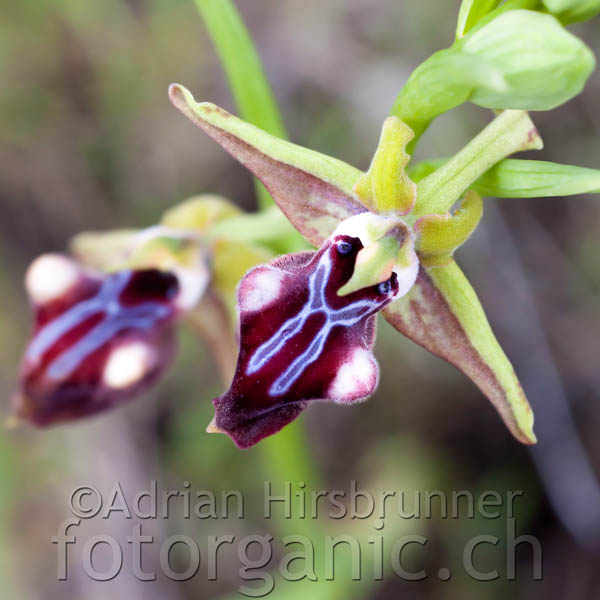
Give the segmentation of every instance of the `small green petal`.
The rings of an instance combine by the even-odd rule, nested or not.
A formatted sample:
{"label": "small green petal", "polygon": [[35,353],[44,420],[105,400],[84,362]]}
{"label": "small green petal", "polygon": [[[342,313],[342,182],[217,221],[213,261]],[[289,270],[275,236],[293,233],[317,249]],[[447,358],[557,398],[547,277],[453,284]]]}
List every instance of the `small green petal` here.
{"label": "small green petal", "polygon": [[506,110],[497,117],[460,151],[440,167],[419,181],[417,185],[417,203],[414,211],[416,216],[438,213],[445,214],[463,193],[485,172],[508,155],[516,152],[533,149],[541,149],[543,144],[538,132],[526,111]]}
{"label": "small green petal", "polygon": [[405,151],[406,146],[414,136],[413,130],[397,117],[388,117],[384,122],[379,143],[368,172],[360,178],[354,189],[355,193],[369,210],[380,213],[395,212],[401,215],[406,215],[412,210],[416,196],[416,185],[411,181],[406,173],[405,168],[411,158]]}
{"label": "small green petal", "polygon": [[449,261],[454,251],[470,237],[478,225],[483,213],[483,203],[481,197],[470,189],[466,194],[460,206],[453,215],[449,213],[442,215],[428,215],[420,218],[415,225],[415,230],[418,235],[417,252],[420,259],[426,265],[443,264]]}

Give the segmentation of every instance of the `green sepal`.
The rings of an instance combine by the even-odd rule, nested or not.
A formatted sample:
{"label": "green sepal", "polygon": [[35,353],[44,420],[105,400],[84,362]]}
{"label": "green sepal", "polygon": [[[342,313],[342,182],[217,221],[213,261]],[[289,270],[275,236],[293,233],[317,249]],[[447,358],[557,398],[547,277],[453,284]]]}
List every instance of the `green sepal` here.
{"label": "green sepal", "polygon": [[91,268],[106,272],[117,270],[127,264],[136,240],[141,232],[141,230],[127,229],[102,232],[88,231],[78,233],[69,240],[69,251],[78,261]]}
{"label": "green sepal", "polygon": [[363,172],[339,160],[291,143],[273,136],[210,103],[197,103],[190,92],[180,85],[174,84],[170,88],[170,98],[175,106],[261,180],[283,212],[302,235],[315,246],[319,246],[343,219],[366,210],[352,191]]}
{"label": "green sepal", "polygon": [[202,233],[206,232],[222,221],[242,214],[241,210],[226,198],[216,195],[205,194],[192,197],[165,212],[160,223],[166,227],[187,230],[194,230]]}
{"label": "green sepal", "polygon": [[277,206],[273,206],[256,213],[242,213],[215,224],[207,234],[208,238],[218,237],[239,242],[249,242],[272,249],[276,254],[310,249],[310,245],[303,238]]}
{"label": "green sepal", "polygon": [[155,226],[144,230],[114,230],[103,232],[83,232],[73,237],[69,243],[69,250],[77,260],[90,268],[105,272],[113,272],[118,270],[151,268],[168,269],[176,267],[193,268],[201,264],[203,270],[208,250],[202,240],[193,234],[159,226]]}
{"label": "green sepal", "polygon": [[210,258],[212,276],[211,283],[212,290],[219,295],[227,309],[231,323],[235,323],[237,316],[235,293],[238,282],[249,269],[272,258],[274,254],[262,244],[273,239],[282,231],[272,227],[275,223],[284,221],[288,225],[283,227],[283,235],[289,235],[292,230],[291,226],[275,206],[262,213],[246,214],[224,197],[213,195],[200,195],[189,199],[169,210],[163,216],[161,224],[169,229],[180,229],[186,232],[196,232],[200,237],[195,239],[197,244],[200,240],[210,251]]}
{"label": "green sepal", "polygon": [[434,354],[454,365],[472,380],[490,400],[515,438],[526,444],[534,444],[536,440],[533,430],[533,414],[512,366],[495,338],[476,294],[455,261],[451,261],[443,266],[421,267],[416,283],[408,294],[394,302],[383,311],[385,318],[399,331]]}

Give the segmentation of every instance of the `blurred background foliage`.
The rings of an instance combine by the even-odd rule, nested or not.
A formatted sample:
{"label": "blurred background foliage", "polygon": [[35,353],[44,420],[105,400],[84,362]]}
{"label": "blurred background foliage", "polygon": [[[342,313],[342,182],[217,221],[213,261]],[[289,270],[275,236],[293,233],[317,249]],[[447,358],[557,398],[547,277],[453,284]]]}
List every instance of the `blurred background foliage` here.
{"label": "blurred background foliage", "polygon": [[[307,527],[317,536],[332,525],[262,519],[263,480],[282,486],[285,475],[307,474],[307,489],[347,489],[352,478],[368,490],[524,490],[517,504],[517,532],[537,535],[544,549],[544,580],[532,581],[531,551],[518,551],[517,581],[506,582],[502,545],[482,551],[480,570],[499,568],[499,581],[475,583],[459,567],[463,545],[473,534],[503,535],[504,521],[460,519],[409,521],[387,529],[428,535],[427,551],[416,551],[409,564],[432,573],[426,581],[409,583],[392,576],[377,584],[313,584],[303,597],[418,598],[591,598],[599,597],[600,497],[595,479],[600,473],[599,333],[600,253],[598,198],[586,197],[488,202],[482,228],[458,254],[508,355],[512,358],[538,417],[540,444],[534,455],[514,441],[479,391],[461,374],[401,337],[382,321],[377,352],[382,372],[380,389],[367,403],[349,408],[315,404],[289,430],[305,444],[307,456],[281,453],[286,441],[268,440],[245,452],[238,451],[227,437],[203,433],[212,415],[211,401],[222,389],[213,360],[189,332],[182,332],[179,358],[165,381],[151,394],[100,418],[39,432],[26,427],[0,431],[0,574],[4,598],[29,598],[213,598],[237,589],[239,564],[233,554],[217,582],[206,582],[205,564],[196,577],[182,585],[165,579],[141,585],[126,567],[113,583],[92,583],[75,564],[67,582],[56,581],[56,548],[49,539],[69,514],[67,500],[72,488],[88,483],[108,492],[117,479],[132,496],[156,478],[165,489],[180,488],[189,480],[192,491],[238,489],[246,495],[246,521],[161,520],[143,525],[159,540],[180,532],[202,540],[208,535],[270,532],[277,537]],[[0,22],[0,273],[1,309],[0,384],[7,415],[30,322],[21,278],[27,264],[41,252],[65,249],[68,238],[81,230],[151,226],[169,206],[197,193],[220,193],[247,210],[256,207],[250,175],[171,107],[165,90],[173,80],[187,85],[198,97],[234,110],[226,81],[193,2],[186,0],[26,0],[5,4]],[[240,0],[238,5],[259,50],[292,140],[366,169],[377,141],[382,121],[412,69],[433,52],[452,43],[459,2],[367,0]],[[550,113],[532,113],[546,146],[535,158],[598,168],[600,149],[599,77],[595,73],[582,95]],[[467,105],[441,117],[424,136],[415,159],[453,154],[489,120],[488,111]],[[82,538],[100,532],[124,540],[134,524],[117,516],[105,522],[87,521],[75,532]],[[600,20],[572,27],[600,56]],[[336,527],[345,533],[364,531],[368,524],[345,522]],[[434,576],[440,566],[452,568],[454,575],[447,583]],[[291,597],[294,588],[281,585],[273,595]],[[577,450],[580,441],[590,462]],[[81,543],[69,556],[76,561]]]}

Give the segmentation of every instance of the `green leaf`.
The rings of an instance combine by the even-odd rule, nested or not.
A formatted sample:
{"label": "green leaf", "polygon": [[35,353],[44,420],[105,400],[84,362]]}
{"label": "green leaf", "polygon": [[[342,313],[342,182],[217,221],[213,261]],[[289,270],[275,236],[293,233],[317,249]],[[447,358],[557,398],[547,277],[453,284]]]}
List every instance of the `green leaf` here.
{"label": "green leaf", "polygon": [[480,178],[473,187],[482,195],[498,197],[513,198],[563,196],[590,193],[600,193],[600,170],[593,169],[542,161],[506,159],[491,169]]}
{"label": "green leaf", "polygon": [[[511,159],[505,159],[486,172],[472,185],[473,189],[483,196],[505,198],[521,198],[567,196],[581,194],[593,194],[600,193],[600,170],[570,165],[566,165],[543,161]],[[412,179],[418,182],[445,163],[447,159],[436,159],[429,161],[423,161],[409,170]]]}
{"label": "green leaf", "polygon": [[489,108],[501,109],[548,110],[567,101],[581,91],[594,67],[595,61],[592,52],[577,38],[565,30],[553,16],[528,10],[508,10],[507,7],[529,4],[524,0],[519,3],[505,3],[485,17],[462,38],[456,41],[451,48],[436,53],[415,69],[394,103],[391,114],[399,117],[412,128],[416,136],[408,150],[411,153],[415,142],[437,116],[467,101]]}
{"label": "green leaf", "polygon": [[451,260],[447,265],[421,269],[416,283],[407,295],[394,302],[383,311],[385,318],[399,331],[434,354],[454,365],[472,380],[490,400],[515,438],[526,444],[535,443],[536,439],[533,430],[533,414],[512,366],[495,338],[476,294],[455,261]]}
{"label": "green leaf", "polygon": [[459,12],[456,31],[456,38],[460,39],[486,15],[500,4],[501,0],[463,0]]}
{"label": "green leaf", "polygon": [[600,0],[543,0],[543,3],[547,10],[556,16],[564,24],[583,21],[590,19],[600,13]]}
{"label": "green leaf", "polygon": [[172,103],[262,181],[278,205],[294,226],[311,243],[318,247],[324,241],[342,220],[366,210],[352,191],[363,172],[339,160],[277,138],[210,103],[197,103],[190,92],[179,84],[171,84],[169,92]]}
{"label": "green leaf", "polygon": [[516,10],[502,14],[480,29],[466,36],[459,42],[461,51],[487,62],[502,73],[507,84],[507,90],[501,90],[479,86],[473,89],[469,99],[476,104],[488,108],[507,108],[531,110],[548,110],[560,105],[580,93],[595,65],[594,56],[588,47],[576,37],[564,29],[554,17],[527,10]]}
{"label": "green leaf", "polygon": [[[285,129],[273,94],[264,72],[260,59],[249,34],[232,0],[196,0],[196,4],[218,53],[226,73],[238,110],[244,119],[266,131],[279,137],[286,137]],[[258,183],[257,191],[261,208],[272,203],[267,191]]]}

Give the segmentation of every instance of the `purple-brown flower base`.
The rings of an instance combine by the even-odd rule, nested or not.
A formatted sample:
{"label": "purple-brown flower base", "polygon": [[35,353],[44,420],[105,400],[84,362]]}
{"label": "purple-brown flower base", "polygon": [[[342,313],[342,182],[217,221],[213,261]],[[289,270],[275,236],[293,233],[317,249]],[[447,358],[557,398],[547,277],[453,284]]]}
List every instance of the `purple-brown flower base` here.
{"label": "purple-brown flower base", "polygon": [[240,350],[235,374],[230,389],[214,401],[216,411],[214,423],[209,430],[226,432],[239,448],[246,448],[275,433],[296,418],[311,400],[331,400],[338,403],[347,404],[363,400],[373,393],[378,383],[378,366],[371,351],[375,338],[375,314],[392,301],[398,293],[397,275],[393,273],[389,280],[340,297],[337,292],[352,276],[357,254],[363,246],[358,238],[339,234],[326,242],[318,252],[306,252],[283,256],[266,265],[254,268],[245,275],[238,288],[238,301],[240,314]]}
{"label": "purple-brown flower base", "polygon": [[15,399],[15,414],[38,426],[71,420],[94,414],[131,399],[153,385],[169,364],[174,353],[175,337],[173,322],[178,313],[176,302],[180,289],[177,277],[173,274],[155,269],[119,272],[106,276],[88,273],[75,262],[63,255],[45,255],[36,260],[27,272],[26,283],[35,314],[33,334],[24,356],[21,369],[21,388]]}

